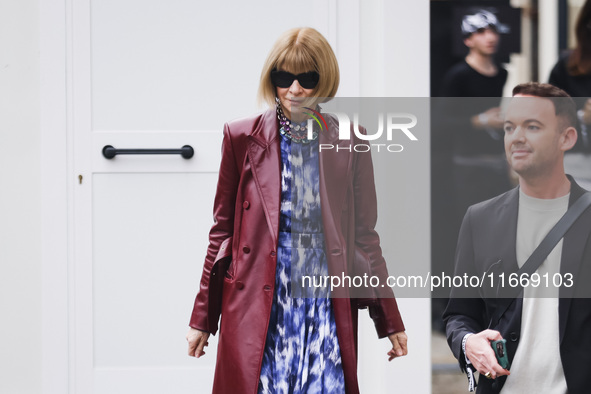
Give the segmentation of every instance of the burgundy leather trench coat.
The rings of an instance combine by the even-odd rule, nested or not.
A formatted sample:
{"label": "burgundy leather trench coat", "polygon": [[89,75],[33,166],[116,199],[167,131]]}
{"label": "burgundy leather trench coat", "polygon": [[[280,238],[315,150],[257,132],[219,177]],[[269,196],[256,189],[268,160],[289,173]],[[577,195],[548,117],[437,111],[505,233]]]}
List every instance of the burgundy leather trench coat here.
{"label": "burgundy leather trench coat", "polygon": [[[225,125],[222,147],[222,158],[214,206],[214,224],[210,232],[208,248],[199,289],[190,321],[190,326],[213,334],[217,332],[220,313],[221,319],[213,393],[257,393],[261,367],[274,292],[280,205],[280,144],[275,110],[269,110],[255,116],[234,121]],[[377,218],[376,201],[371,154],[332,149],[320,151],[320,192],[326,252],[329,274],[353,274],[356,252],[368,259],[373,275],[387,276],[386,265],[381,253],[378,236],[374,229]],[[358,393],[357,368],[357,332],[358,304],[356,299],[347,298],[347,289],[338,289],[333,295],[333,306],[345,380],[346,393]],[[404,329],[395,298],[378,298],[369,309],[380,338]],[[362,142],[358,140],[338,140],[338,121],[326,115],[328,129],[320,132],[319,143],[345,146]]]}

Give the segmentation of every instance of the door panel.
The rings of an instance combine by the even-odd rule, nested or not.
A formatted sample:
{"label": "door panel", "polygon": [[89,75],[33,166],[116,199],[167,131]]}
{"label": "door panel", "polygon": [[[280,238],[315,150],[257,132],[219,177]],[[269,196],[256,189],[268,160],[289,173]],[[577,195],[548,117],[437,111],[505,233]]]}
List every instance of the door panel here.
{"label": "door panel", "polygon": [[255,101],[260,71],[269,50],[280,33],[293,26],[314,26],[326,35],[328,17],[326,12],[327,2],[300,1],[295,3],[266,0],[254,2],[226,1],[205,2],[184,0],[156,1],[134,0],[103,0],[91,2],[92,96],[93,130],[166,130],[219,129],[221,122],[252,113],[256,110]]}
{"label": "door panel", "polygon": [[[209,229],[212,223],[212,207],[220,158],[221,131],[225,121],[257,112],[255,101],[260,69],[272,44],[280,32],[294,26],[314,26],[329,38],[329,1],[280,2],[269,0],[250,2],[229,1],[215,2],[135,0],[67,0],[71,7],[71,62],[70,79],[73,137],[71,150],[74,162],[74,246],[75,266],[71,271],[70,340],[72,373],[70,385],[72,392],[103,394],[139,392],[150,394],[173,392],[177,394],[211,392],[214,372],[217,337],[212,337],[205,357],[198,360],[187,356],[185,336],[195,295],[198,289]],[[178,155],[118,155],[112,159],[105,158],[101,152],[106,144],[121,149],[176,149],[190,144],[196,152],[192,159],[184,159]]]}
{"label": "door panel", "polygon": [[199,267],[207,241],[207,225],[200,225],[210,218],[203,213],[210,212],[217,179],[216,174],[199,174],[185,173],[163,174],[142,173],[138,174],[96,174],[93,180],[94,192],[93,199],[93,261],[94,363],[97,368],[162,367],[189,367],[196,363],[186,355],[186,344],[183,339],[200,277]]}
{"label": "door panel", "polygon": [[95,372],[96,385],[94,389],[94,393],[124,394],[137,393],[212,393],[212,382],[211,375],[213,371],[198,367],[184,368],[175,367],[168,370],[164,375],[161,368],[123,368],[119,369],[97,368]]}
{"label": "door panel", "polygon": [[[199,360],[187,357],[185,336],[195,293],[199,286],[203,257],[205,253],[217,178],[217,172],[209,170],[210,165],[199,166],[199,159],[183,170],[188,161],[178,156],[133,156],[129,155],[105,161],[92,176],[92,275],[91,292],[80,293],[80,303],[92,307],[92,354],[78,354],[78,357],[92,357],[92,363],[80,363],[93,369],[94,393],[135,392],[139,389],[147,393],[162,393],[173,381],[176,393],[194,393],[196,386],[211,391],[218,337],[211,337],[207,356]],[[209,155],[210,163],[219,163],[219,132],[216,139],[207,133],[193,135],[189,142],[196,147],[196,157]],[[90,393],[89,381],[78,382],[78,387],[85,387]],[[89,333],[82,333],[81,340],[91,340]],[[159,171],[150,172],[150,168],[157,166]],[[116,167],[116,171],[107,171],[109,166]],[[167,139],[161,137],[160,143],[166,144]],[[138,168],[144,160],[143,170]]]}

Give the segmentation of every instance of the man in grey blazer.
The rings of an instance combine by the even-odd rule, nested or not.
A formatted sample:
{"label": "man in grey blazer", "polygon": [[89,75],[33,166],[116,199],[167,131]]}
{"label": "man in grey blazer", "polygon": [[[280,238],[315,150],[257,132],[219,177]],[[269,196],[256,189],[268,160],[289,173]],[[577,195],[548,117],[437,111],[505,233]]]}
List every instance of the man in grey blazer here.
{"label": "man in grey blazer", "polygon": [[[478,288],[454,288],[444,316],[448,342],[462,369],[466,371],[472,386],[474,371],[480,372],[477,393],[591,393],[591,297],[591,209],[587,209],[550,253],[531,278],[526,278],[524,289],[517,298],[507,298],[505,290],[521,280],[515,274],[550,230],[568,209],[585,191],[570,177],[565,174],[563,163],[564,153],[573,147],[577,139],[575,103],[564,91],[548,84],[529,83],[516,86],[505,116],[505,149],[509,165],[518,175],[519,187],[487,201],[471,206],[464,217],[456,251],[455,276],[476,276],[483,279]],[[510,371],[500,366],[489,342],[505,338],[507,342],[507,355],[511,365]],[[500,317],[494,313],[499,308],[506,311]]]}

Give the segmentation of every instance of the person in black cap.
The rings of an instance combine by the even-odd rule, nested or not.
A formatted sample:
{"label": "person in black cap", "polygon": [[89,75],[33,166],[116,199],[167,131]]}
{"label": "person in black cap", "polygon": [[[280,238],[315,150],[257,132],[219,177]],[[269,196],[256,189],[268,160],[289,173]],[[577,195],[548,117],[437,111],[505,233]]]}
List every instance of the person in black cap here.
{"label": "person in black cap", "polygon": [[511,187],[503,151],[503,135],[502,131],[503,119],[501,115],[500,100],[507,77],[507,71],[493,59],[500,41],[500,34],[509,33],[509,27],[501,23],[491,11],[484,9],[477,9],[462,18],[461,28],[465,44],[469,50],[464,60],[451,68],[447,73],[443,81],[441,97],[479,97],[492,99],[458,100],[449,100],[443,115],[441,138],[445,140],[445,144],[451,144],[454,189],[461,192],[456,194],[456,213],[458,218],[462,217],[467,207],[475,203],[492,197],[507,190]]}
{"label": "person in black cap", "polygon": [[[511,188],[508,167],[504,156],[501,108],[500,103],[508,73],[494,58],[500,41],[500,35],[510,32],[508,26],[499,22],[494,13],[485,9],[474,9],[462,18],[461,29],[468,52],[464,60],[452,67],[445,75],[439,96],[444,98],[435,102],[434,126],[432,140],[432,231],[433,247],[432,251],[434,272],[449,272],[453,270],[454,248],[463,215],[470,205],[493,197]],[[445,294],[435,295],[433,306],[434,328],[439,329],[440,317],[446,304]],[[477,97],[477,99],[449,99],[453,98]]]}
{"label": "person in black cap", "polygon": [[[465,44],[469,51],[464,60],[450,69],[444,78],[441,97],[501,97],[507,77],[507,71],[494,61],[494,56],[497,51],[501,34],[509,33],[509,27],[499,22],[496,16],[488,10],[481,9],[472,14],[465,15],[462,20],[461,28]],[[481,113],[474,120],[474,126],[484,127],[488,125],[499,126],[502,122],[497,109]]]}

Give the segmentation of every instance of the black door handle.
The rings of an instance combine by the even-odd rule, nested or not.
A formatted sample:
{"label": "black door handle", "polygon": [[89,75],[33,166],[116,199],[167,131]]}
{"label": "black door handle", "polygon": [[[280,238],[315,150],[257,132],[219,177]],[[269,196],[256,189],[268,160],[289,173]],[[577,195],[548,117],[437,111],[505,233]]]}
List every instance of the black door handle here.
{"label": "black door handle", "polygon": [[117,149],[110,145],[103,146],[102,152],[103,156],[108,159],[111,159],[120,154],[149,154],[147,155],[156,154],[179,154],[185,159],[191,159],[194,155],[194,149],[189,145],[185,145],[180,149]]}

